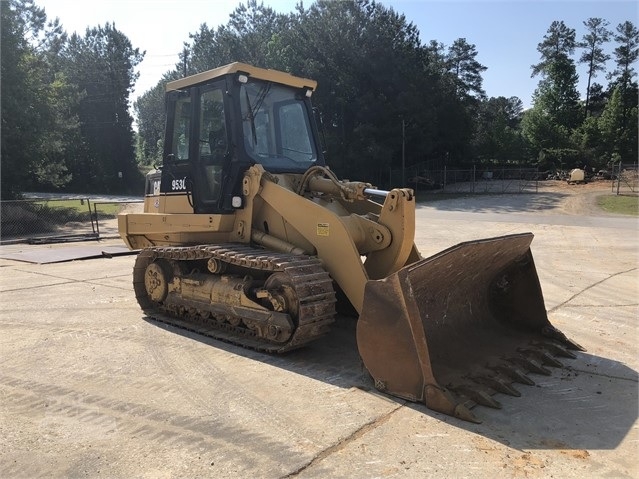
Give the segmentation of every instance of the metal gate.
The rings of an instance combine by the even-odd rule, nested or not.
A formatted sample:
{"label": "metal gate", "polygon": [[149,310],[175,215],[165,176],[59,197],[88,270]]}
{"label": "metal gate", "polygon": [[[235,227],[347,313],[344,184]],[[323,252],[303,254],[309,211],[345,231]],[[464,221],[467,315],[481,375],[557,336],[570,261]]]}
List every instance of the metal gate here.
{"label": "metal gate", "polygon": [[632,164],[624,164],[620,163],[613,168],[614,179],[612,185],[612,191],[618,195],[629,194],[639,194],[639,164],[636,163]]}
{"label": "metal gate", "polygon": [[136,207],[135,203],[139,203],[141,208],[142,201],[97,201],[87,198],[37,198],[21,200],[0,201],[0,243],[48,243],[93,240],[117,236],[117,214],[125,208]]}

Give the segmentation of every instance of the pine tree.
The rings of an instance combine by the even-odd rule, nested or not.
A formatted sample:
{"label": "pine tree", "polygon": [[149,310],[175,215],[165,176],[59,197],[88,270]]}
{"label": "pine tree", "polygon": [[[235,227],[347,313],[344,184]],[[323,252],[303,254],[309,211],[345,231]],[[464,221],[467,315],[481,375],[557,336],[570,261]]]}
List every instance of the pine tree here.
{"label": "pine tree", "polygon": [[576,127],[579,122],[579,94],[577,89],[578,77],[574,61],[570,57],[576,48],[575,35],[575,30],[569,28],[562,22],[554,21],[543,40],[538,46],[537,50],[541,53],[541,60],[539,64],[531,66],[533,70],[532,76],[541,75],[542,77],[533,96],[535,107],[540,109],[549,116],[551,122],[568,129]]}
{"label": "pine tree", "polygon": [[610,39],[611,33],[607,28],[610,23],[600,18],[590,18],[584,22],[587,31],[579,45],[584,51],[580,58],[580,62],[588,65],[588,76],[586,93],[585,114],[586,118],[590,113],[591,80],[596,76],[597,72],[605,70],[605,63],[611,57],[604,53],[602,46]]}

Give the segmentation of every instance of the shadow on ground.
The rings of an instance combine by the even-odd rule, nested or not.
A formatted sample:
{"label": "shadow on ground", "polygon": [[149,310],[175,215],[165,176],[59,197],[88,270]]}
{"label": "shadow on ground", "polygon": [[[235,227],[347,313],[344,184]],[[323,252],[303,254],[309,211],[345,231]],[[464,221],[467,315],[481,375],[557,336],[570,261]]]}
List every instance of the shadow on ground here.
{"label": "shadow on ground", "polygon": [[[636,371],[616,361],[579,352],[576,360],[564,360],[565,368],[553,370],[552,376],[531,375],[535,386],[515,385],[523,396],[513,397],[499,394],[494,397],[504,406],[499,410],[478,406],[472,410],[484,423],[480,424],[470,423],[432,411],[422,404],[412,403],[393,397],[389,398],[420,413],[483,436],[517,449],[613,450],[622,442],[637,420],[639,408],[638,391],[639,376]],[[229,352],[342,388],[356,388],[366,391],[375,391],[372,380],[366,371],[358,353],[355,336],[355,318],[340,318],[328,335],[303,349],[280,355],[271,355],[249,350],[144,318],[148,322],[172,332]]]}
{"label": "shadow on ground", "polygon": [[453,195],[439,196],[435,194],[422,196],[418,198],[417,208],[427,207],[443,211],[484,212],[503,213],[528,212],[536,212],[556,209],[568,195],[563,193],[550,192],[542,193],[500,194],[451,196]]}

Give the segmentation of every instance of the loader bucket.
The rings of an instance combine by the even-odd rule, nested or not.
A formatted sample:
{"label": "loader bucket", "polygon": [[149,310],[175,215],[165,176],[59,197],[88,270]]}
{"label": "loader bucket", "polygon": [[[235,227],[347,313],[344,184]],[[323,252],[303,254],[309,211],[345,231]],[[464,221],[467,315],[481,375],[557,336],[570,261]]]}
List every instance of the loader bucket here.
{"label": "loader bucket", "polygon": [[492,397],[496,392],[519,396],[512,383],[534,384],[527,373],[550,374],[546,366],[562,366],[555,356],[576,357],[568,350],[584,350],[551,325],[547,316],[541,289],[530,249],[533,234],[525,233],[461,243],[426,259],[412,263],[384,279],[368,281],[365,288],[364,303],[357,327],[357,341],[360,354],[378,389],[401,398],[425,403],[431,409],[474,422],[480,422],[469,409],[478,404],[497,408],[501,405]]}

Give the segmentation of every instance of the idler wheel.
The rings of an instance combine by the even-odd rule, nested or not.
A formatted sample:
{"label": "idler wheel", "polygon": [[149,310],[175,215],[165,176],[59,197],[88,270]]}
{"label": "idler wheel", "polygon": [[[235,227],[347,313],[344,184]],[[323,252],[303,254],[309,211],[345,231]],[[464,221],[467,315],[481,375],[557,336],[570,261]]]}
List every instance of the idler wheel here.
{"label": "idler wheel", "polygon": [[151,300],[158,303],[164,301],[168,293],[168,286],[170,279],[169,268],[161,261],[157,261],[149,264],[145,270],[144,281],[146,292]]}

